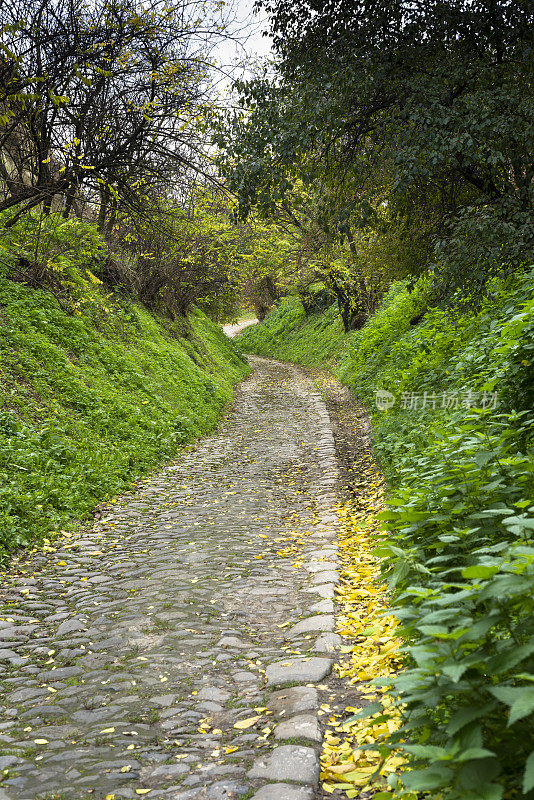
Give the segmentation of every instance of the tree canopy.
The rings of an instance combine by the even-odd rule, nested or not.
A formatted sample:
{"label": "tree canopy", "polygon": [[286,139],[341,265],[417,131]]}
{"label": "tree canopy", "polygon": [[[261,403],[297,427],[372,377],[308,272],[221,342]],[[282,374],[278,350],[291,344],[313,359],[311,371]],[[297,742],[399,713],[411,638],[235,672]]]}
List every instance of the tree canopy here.
{"label": "tree canopy", "polygon": [[[238,195],[242,217],[255,207],[272,217],[280,207],[294,207],[302,185],[315,195],[323,210],[319,220],[324,230],[343,238],[374,225],[377,238],[387,230],[389,245],[395,237],[399,252],[405,238],[416,241],[418,258],[407,264],[399,255],[399,275],[405,268],[415,274],[432,269],[440,275],[440,291],[451,294],[460,284],[473,295],[484,287],[489,274],[526,263],[533,254],[534,126],[532,7],[527,2],[347,2],[268,1],[263,4],[271,16],[276,58],[273,70],[239,86],[241,109],[227,117],[218,140],[224,151],[223,168],[231,187]],[[378,208],[389,209],[377,229],[375,224]]]}

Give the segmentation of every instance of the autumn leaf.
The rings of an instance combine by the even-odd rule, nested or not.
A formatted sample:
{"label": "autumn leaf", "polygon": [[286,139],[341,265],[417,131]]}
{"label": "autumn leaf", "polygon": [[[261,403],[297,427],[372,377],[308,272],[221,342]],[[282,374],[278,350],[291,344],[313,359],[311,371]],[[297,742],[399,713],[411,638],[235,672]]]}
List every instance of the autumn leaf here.
{"label": "autumn leaf", "polygon": [[261,718],[261,714],[253,717],[238,721],[232,726],[235,728],[240,730],[247,729],[251,727]]}
{"label": "autumn leaf", "polygon": [[[387,775],[397,770],[405,762],[393,756],[384,760],[378,751],[366,748],[379,740],[382,744],[399,726],[399,712],[389,695],[366,692],[361,683],[396,673],[402,666],[396,632],[398,623],[387,611],[387,594],[380,578],[379,560],[371,553],[383,535],[376,513],[381,510],[380,493],[377,494],[376,482],[371,481],[363,490],[357,506],[348,502],[337,511],[342,523],[339,535],[339,547],[342,560],[341,571],[342,583],[337,587],[338,601],[338,631],[345,641],[340,650],[340,659],[334,668],[339,677],[348,679],[351,684],[356,684],[366,701],[375,701],[376,711],[368,718],[359,718],[358,713],[361,709],[347,708],[344,715],[335,714],[329,717],[329,727],[325,733],[321,758],[321,775],[323,788],[328,794],[340,789],[349,798],[356,798],[364,786],[374,789],[384,786]],[[321,709],[325,714],[330,712],[329,706],[323,703]],[[344,722],[347,712],[354,715]]]}

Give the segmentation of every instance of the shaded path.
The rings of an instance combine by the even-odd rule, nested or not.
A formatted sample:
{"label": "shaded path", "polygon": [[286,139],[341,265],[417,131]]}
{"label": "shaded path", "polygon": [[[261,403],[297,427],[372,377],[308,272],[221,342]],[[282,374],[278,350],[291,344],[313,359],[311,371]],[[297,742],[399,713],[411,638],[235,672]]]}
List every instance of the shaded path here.
{"label": "shaded path", "polygon": [[[253,358],[255,373],[236,390],[235,408],[221,429],[110,509],[93,530],[76,539],[63,540],[57,552],[28,561],[23,574],[6,579],[0,611],[0,770],[8,771],[0,785],[0,800],[58,797],[66,799],[145,796],[151,798],[236,797],[262,785],[261,756],[273,751],[273,730],[282,715],[316,708],[318,695],[313,688],[288,710],[286,698],[265,691],[294,678],[290,672],[296,663],[306,683],[328,671],[329,659],[318,659],[312,648],[329,649],[328,638],[312,632],[333,630],[332,605],[335,553],[327,547],[334,530],[335,458],[327,414],[312,382],[293,366]],[[318,738],[310,720],[302,731],[309,746]],[[288,779],[315,784],[315,763],[309,777],[289,774]],[[311,612],[312,622],[291,631],[289,626]],[[256,717],[256,721],[236,729],[234,723]],[[277,671],[268,665],[286,658]]]}

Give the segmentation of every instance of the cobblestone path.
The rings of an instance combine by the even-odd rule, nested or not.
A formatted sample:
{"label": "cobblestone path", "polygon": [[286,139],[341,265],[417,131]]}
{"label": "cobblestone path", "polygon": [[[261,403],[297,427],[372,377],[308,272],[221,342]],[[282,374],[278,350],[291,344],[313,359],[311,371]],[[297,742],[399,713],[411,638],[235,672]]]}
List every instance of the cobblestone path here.
{"label": "cobblestone path", "polygon": [[255,373],[237,389],[234,409],[219,431],[116,503],[90,531],[60,541],[57,552],[36,556],[3,579],[0,623],[0,800],[112,798],[207,798],[218,800],[256,793],[258,800],[312,798],[318,778],[317,754],[320,738],[317,710],[331,663],[328,653],[335,641],[332,597],[337,576],[334,539],[336,463],[328,415],[313,383],[294,367],[254,358]]}

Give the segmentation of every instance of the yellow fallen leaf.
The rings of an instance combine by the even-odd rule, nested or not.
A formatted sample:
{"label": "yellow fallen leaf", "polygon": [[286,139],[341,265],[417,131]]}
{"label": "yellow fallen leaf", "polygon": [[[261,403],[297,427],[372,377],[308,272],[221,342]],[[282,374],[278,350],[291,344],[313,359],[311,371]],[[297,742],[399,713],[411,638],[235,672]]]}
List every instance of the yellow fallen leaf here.
{"label": "yellow fallen leaf", "polygon": [[328,772],[335,774],[341,774],[348,773],[354,770],[357,765],[353,762],[348,762],[344,764],[336,766],[328,766]]}
{"label": "yellow fallen leaf", "polygon": [[143,795],[148,793],[152,790],[150,789],[136,789],[135,792],[138,795]]}
{"label": "yellow fallen leaf", "polygon": [[239,747],[235,746],[229,746],[224,749],[224,752],[227,754],[234,752],[239,750]]}
{"label": "yellow fallen leaf", "polygon": [[126,766],[121,767],[120,772],[123,773],[127,773],[131,771],[131,765],[124,765]]}
{"label": "yellow fallen leaf", "polygon": [[42,738],[44,739],[34,739],[34,743],[40,745],[44,745],[49,743],[49,740]]}
{"label": "yellow fallen leaf", "polygon": [[135,745],[133,744],[131,744],[126,747],[127,750],[131,750],[135,749]]}
{"label": "yellow fallen leaf", "polygon": [[100,731],[100,734],[104,734],[113,733],[115,730],[114,726],[109,728],[107,728]]}
{"label": "yellow fallen leaf", "polygon": [[235,728],[241,730],[250,728],[261,718],[261,714],[253,717],[238,721],[232,726]]}

